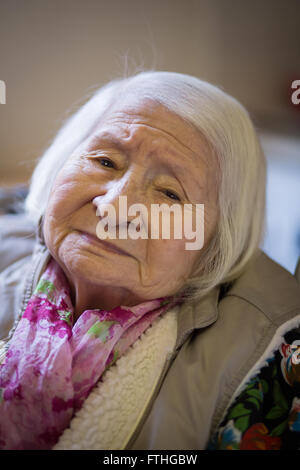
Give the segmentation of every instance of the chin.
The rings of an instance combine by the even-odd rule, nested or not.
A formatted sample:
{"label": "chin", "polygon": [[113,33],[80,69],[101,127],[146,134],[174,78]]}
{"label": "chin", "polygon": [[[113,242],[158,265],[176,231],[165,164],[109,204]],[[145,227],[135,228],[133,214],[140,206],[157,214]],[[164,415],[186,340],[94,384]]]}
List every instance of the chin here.
{"label": "chin", "polygon": [[74,250],[70,257],[68,253],[60,259],[59,263],[66,272],[67,270],[69,277],[73,282],[78,279],[81,282],[95,285],[123,287],[121,284],[123,280],[129,278],[125,275],[120,278],[120,267],[118,270],[118,265],[111,260],[103,258],[87,253],[74,253]]}

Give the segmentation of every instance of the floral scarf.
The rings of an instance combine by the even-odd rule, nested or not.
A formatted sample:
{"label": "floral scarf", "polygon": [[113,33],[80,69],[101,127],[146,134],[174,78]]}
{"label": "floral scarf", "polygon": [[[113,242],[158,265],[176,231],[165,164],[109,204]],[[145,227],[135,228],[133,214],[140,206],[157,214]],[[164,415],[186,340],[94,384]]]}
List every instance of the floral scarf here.
{"label": "floral scarf", "polygon": [[74,309],[70,299],[70,287],[62,269],[55,260],[51,258],[44,273],[41,278],[12,337],[4,362],[0,367],[0,449],[51,449],[68,426],[76,411],[80,409],[83,403],[104,372],[129,348],[157,317],[176,304],[179,300],[172,297],[166,297],[144,302],[133,307],[119,306],[110,311],[96,309],[84,311],[73,326]]}

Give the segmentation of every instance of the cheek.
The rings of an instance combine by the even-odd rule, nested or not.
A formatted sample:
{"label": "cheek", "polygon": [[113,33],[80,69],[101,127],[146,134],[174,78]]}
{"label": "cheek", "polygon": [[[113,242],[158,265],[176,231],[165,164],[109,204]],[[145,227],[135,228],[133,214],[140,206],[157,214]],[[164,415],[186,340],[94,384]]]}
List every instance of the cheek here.
{"label": "cheek", "polygon": [[85,176],[81,174],[76,165],[69,165],[60,172],[55,181],[53,187],[49,200],[47,209],[47,213],[56,219],[62,220],[70,216],[79,208],[92,198],[92,196],[89,192],[89,186]]}
{"label": "cheek", "polygon": [[185,250],[185,240],[150,240],[151,245],[151,252],[149,249],[149,253],[153,253],[149,259],[149,268],[156,271],[161,276],[167,274],[169,278],[171,273],[173,278],[189,275],[193,262],[196,256],[196,252]]}
{"label": "cheek", "polygon": [[80,189],[80,184],[73,171],[69,171],[68,166],[59,173],[54,183],[48,202],[44,218],[44,234],[46,243],[49,249],[57,244],[65,229],[70,218],[74,213],[79,205],[79,201],[82,200]]}

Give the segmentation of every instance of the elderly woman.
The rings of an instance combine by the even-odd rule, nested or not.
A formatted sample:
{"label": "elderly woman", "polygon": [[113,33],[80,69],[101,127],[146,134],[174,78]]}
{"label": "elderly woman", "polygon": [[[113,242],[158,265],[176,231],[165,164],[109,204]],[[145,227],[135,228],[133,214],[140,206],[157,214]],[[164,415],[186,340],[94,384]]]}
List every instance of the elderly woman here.
{"label": "elderly woman", "polygon": [[[245,435],[259,420],[264,404],[262,382],[266,393],[268,384],[256,374],[280,339],[292,342],[283,350],[294,354],[297,338],[282,338],[283,332],[294,330],[299,323],[300,303],[299,285],[293,276],[267,256],[259,247],[264,233],[265,189],[265,159],[249,115],[239,103],[219,89],[194,77],[170,72],[144,72],[128,78],[114,81],[99,90],[62,128],[34,171],[23,215],[2,215],[1,271],[0,286],[2,352],[0,374],[0,448],[5,449],[174,449],[245,448]],[[120,214],[121,196],[126,196],[127,206],[142,204],[149,216],[153,205],[188,207],[194,222],[202,204],[204,208],[204,225],[195,227],[197,232],[203,229],[203,245],[187,250],[188,233],[176,238],[172,226],[169,238],[151,236],[149,224],[142,234],[143,219],[139,219],[141,237],[120,237],[135,219],[130,211]],[[98,227],[108,206],[117,210],[113,225],[116,236],[99,237]],[[264,421],[257,432],[263,443],[278,448],[278,432],[271,437]],[[248,404],[234,401],[246,395],[243,387],[250,376],[254,385],[246,397]],[[282,421],[275,420],[272,430],[288,419],[292,398],[291,394]],[[173,212],[170,217],[171,227],[176,218]],[[150,228],[154,225],[151,213]]]}

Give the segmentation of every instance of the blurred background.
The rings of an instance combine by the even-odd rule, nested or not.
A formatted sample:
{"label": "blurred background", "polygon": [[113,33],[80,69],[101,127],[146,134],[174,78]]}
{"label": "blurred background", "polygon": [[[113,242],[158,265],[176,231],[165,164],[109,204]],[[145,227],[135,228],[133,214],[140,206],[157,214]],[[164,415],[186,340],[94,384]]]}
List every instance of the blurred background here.
{"label": "blurred background", "polygon": [[293,273],[300,253],[300,106],[292,103],[292,82],[300,78],[300,0],[292,0],[105,0],[0,0],[0,79],[6,83],[6,103],[0,105],[0,197],[8,199],[10,194],[2,189],[16,184],[22,197],[35,164],[69,114],[86,101],[92,92],[109,80],[145,69],[167,70],[190,74],[213,83],[238,99],[248,110],[258,131],[268,161],[267,210],[267,232],[262,248],[276,261]]}

